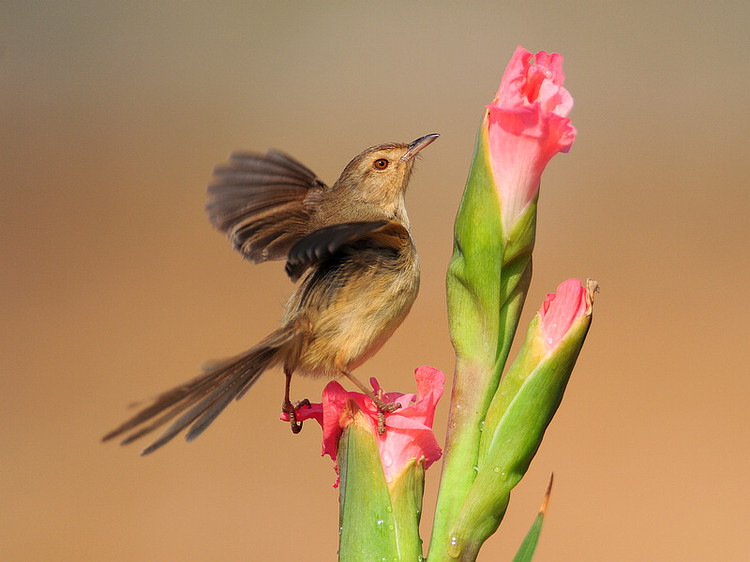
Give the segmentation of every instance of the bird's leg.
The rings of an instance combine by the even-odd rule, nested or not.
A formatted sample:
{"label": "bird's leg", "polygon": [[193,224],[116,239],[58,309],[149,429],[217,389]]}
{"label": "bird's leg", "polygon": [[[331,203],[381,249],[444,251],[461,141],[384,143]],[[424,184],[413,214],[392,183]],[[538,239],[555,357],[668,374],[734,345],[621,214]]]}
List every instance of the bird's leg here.
{"label": "bird's leg", "polygon": [[378,413],[378,432],[381,436],[385,431],[385,412],[390,413],[402,407],[398,402],[384,402],[381,397],[377,395],[352,374],[346,370],[341,372],[353,383],[358,387],[369,397],[373,400],[377,407]]}
{"label": "bird's leg", "polygon": [[282,412],[288,414],[292,433],[296,434],[300,432],[302,428],[303,422],[297,422],[296,410],[303,406],[307,406],[310,407],[310,403],[308,399],[305,399],[295,405],[290,401],[290,385],[292,374],[290,370],[285,369],[286,380],[284,401],[282,405]]}

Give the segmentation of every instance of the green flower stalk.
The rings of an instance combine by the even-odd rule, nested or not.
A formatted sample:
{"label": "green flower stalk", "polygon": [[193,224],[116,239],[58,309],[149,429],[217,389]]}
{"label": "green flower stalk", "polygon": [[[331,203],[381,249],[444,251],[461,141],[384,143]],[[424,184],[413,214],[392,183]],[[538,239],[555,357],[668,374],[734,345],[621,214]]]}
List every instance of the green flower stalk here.
{"label": "green flower stalk", "polygon": [[489,407],[481,440],[477,475],[470,488],[456,523],[451,530],[457,557],[463,560],[474,560],[483,542],[496,530],[502,519],[508,504],[511,490],[523,477],[541,442],[547,427],[561,402],[566,386],[591,322],[595,282],[589,281],[586,287],[577,279],[570,279],[559,286],[557,292],[549,295],[529,327],[525,341],[517,357],[503,379]]}
{"label": "green flower stalk", "polygon": [[494,101],[488,107],[478,133],[472,163],[463,198],[456,218],[454,252],[447,273],[447,295],[451,337],[456,353],[456,367],[442,476],[429,555],[431,561],[449,559],[461,551],[451,530],[455,527],[470,489],[477,475],[483,424],[502,374],[531,278],[537,204],[541,175],[549,160],[558,152],[567,152],[575,138],[575,130],[566,116],[572,107],[572,98],[563,85],[562,58],[559,54],[531,53],[519,46],[507,67]]}

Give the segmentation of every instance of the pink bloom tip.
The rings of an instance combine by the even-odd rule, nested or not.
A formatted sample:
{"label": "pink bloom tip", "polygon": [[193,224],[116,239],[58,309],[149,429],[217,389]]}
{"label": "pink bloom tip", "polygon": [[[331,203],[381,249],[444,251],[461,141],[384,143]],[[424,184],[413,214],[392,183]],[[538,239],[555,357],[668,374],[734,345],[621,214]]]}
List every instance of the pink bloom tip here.
{"label": "pink bloom tip", "polygon": [[540,327],[545,347],[548,352],[553,351],[568,332],[575,321],[586,315],[591,306],[590,293],[579,279],[572,278],[559,285],[556,293],[548,293],[539,311],[540,321]]}
{"label": "pink bloom tip", "polygon": [[492,172],[499,192],[504,230],[508,232],[530,202],[536,197],[542,172],[551,158],[558,152],[567,152],[574,141],[576,131],[567,116],[573,105],[573,98],[563,86],[565,77],[562,68],[563,57],[559,54],[541,51],[533,55],[519,45],[507,66],[494,100],[488,107],[486,121]]}

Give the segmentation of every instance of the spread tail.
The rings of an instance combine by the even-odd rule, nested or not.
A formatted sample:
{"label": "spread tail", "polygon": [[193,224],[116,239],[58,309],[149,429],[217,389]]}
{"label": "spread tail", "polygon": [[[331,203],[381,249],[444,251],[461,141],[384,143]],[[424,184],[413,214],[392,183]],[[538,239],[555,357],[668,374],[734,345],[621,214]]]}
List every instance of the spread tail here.
{"label": "spread tail", "polygon": [[125,445],[172,422],[158,439],[142,451],[142,455],[149,454],[168,442],[185,428],[191,426],[185,437],[190,442],[203,432],[233,399],[239,399],[253,384],[264,371],[278,363],[282,358],[280,353],[294,336],[290,331],[281,329],[275,332],[256,346],[242,354],[225,361],[219,362],[207,368],[207,372],[191,381],[157,396],[154,402],[117,428],[101,438],[104,442],[131,432],[121,443]]}

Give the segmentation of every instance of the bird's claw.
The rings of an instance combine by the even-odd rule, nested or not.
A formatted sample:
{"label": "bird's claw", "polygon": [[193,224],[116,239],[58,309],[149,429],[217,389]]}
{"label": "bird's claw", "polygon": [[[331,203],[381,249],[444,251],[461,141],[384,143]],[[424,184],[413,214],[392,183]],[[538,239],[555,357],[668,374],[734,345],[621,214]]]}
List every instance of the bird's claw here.
{"label": "bird's claw", "polygon": [[397,402],[384,402],[379,399],[376,402],[377,407],[378,427],[378,434],[382,436],[385,432],[385,413],[391,413],[401,408],[401,404]]}
{"label": "bird's claw", "polygon": [[289,401],[285,401],[282,406],[282,412],[286,414],[289,417],[290,427],[293,434],[297,434],[302,430],[303,422],[297,420],[297,410],[303,407],[312,407],[308,399],[305,399],[294,404]]}

